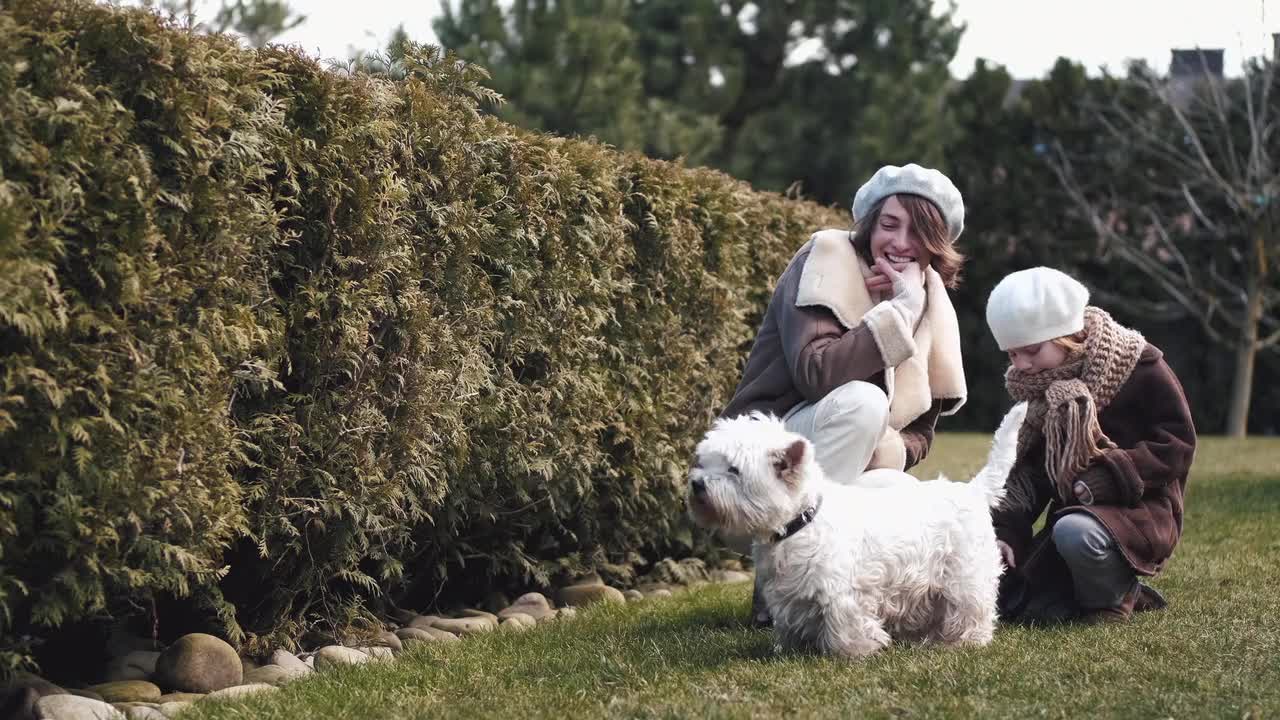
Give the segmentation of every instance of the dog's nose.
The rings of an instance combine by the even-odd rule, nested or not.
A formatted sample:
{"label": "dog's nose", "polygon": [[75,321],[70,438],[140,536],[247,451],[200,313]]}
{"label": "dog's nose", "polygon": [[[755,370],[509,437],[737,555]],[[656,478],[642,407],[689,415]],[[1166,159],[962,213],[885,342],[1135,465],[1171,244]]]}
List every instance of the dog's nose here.
{"label": "dog's nose", "polygon": [[694,495],[701,495],[705,494],[706,490],[705,480],[699,478],[691,480],[690,486]]}

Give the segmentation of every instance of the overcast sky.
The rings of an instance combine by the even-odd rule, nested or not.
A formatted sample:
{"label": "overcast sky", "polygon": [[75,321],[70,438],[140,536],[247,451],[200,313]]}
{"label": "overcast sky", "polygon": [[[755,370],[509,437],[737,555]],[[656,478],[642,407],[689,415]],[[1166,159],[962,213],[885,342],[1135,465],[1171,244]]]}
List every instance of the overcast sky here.
{"label": "overcast sky", "polygon": [[[1156,68],[1167,68],[1170,48],[1223,48],[1227,73],[1232,73],[1245,57],[1271,52],[1271,32],[1280,31],[1280,0],[956,0],[957,17],[968,26],[951,69],[960,78],[968,75],[976,58],[984,57],[1004,65],[1018,78],[1041,77],[1061,54],[1083,62],[1091,71],[1105,65],[1119,72],[1126,58],[1144,58]],[[280,37],[279,41],[299,45],[318,57],[346,59],[353,49],[382,48],[395,26],[403,22],[411,38],[426,43],[434,40],[431,22],[440,13],[441,0],[357,0],[337,3],[330,0],[290,0],[291,6],[308,17],[302,25]],[[217,1],[204,0],[202,7],[217,7]]]}
{"label": "overcast sky", "polygon": [[953,74],[967,77],[977,57],[984,57],[1005,65],[1016,78],[1041,77],[1060,55],[1080,61],[1092,71],[1104,65],[1121,72],[1126,58],[1145,58],[1154,68],[1167,69],[1172,48],[1224,48],[1226,72],[1234,75],[1244,58],[1272,53],[1271,32],[1280,32],[1280,0],[967,0],[957,0],[957,17],[968,26],[951,67]]}

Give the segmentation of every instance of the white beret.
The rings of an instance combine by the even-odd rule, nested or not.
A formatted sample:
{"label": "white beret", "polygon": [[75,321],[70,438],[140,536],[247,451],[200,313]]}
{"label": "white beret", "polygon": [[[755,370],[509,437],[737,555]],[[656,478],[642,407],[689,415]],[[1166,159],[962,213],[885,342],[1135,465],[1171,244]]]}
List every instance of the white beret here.
{"label": "white beret", "polygon": [[1029,346],[1076,333],[1084,329],[1084,315],[1090,293],[1080,282],[1057,270],[1045,267],[1036,267],[1012,273],[1001,280],[992,291],[987,301],[986,314],[989,327],[1001,350]]}
{"label": "white beret", "polygon": [[964,229],[964,206],[961,194],[948,177],[939,171],[912,163],[901,167],[889,165],[880,168],[855,194],[852,210],[855,221],[865,217],[878,202],[887,197],[897,194],[911,194],[926,198],[937,206],[948,228],[950,239],[954,242]]}

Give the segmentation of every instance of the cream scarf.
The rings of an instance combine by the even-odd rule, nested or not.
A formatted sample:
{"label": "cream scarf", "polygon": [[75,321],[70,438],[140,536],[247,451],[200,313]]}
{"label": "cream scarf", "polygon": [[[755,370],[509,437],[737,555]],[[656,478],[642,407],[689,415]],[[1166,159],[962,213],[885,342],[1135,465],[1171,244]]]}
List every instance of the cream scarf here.
{"label": "cream scarf", "polygon": [[[935,400],[943,401],[942,415],[951,415],[960,409],[967,397],[967,387],[963,370],[958,322],[949,296],[940,276],[931,268],[926,268],[926,306],[924,314],[912,335],[872,323],[871,330],[885,358],[906,358],[885,370],[885,385],[890,405],[889,424],[869,468],[890,467],[901,469],[905,463],[905,449],[899,431],[927,411]],[[824,230],[813,235],[809,255],[802,270],[796,303],[798,307],[821,306],[830,310],[845,328],[855,328],[876,305],[865,285],[865,278],[871,272],[852,246],[850,233],[845,230]]]}

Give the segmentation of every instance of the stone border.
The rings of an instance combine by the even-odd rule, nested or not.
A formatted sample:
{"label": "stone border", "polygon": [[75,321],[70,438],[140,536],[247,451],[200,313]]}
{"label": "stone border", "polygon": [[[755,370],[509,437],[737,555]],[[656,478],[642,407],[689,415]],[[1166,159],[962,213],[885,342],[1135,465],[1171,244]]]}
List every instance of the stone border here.
{"label": "stone border", "polygon": [[[540,592],[528,592],[510,603],[499,595],[491,596],[490,606],[502,606],[496,612],[467,608],[447,616],[425,615],[401,609],[379,634],[296,654],[277,648],[264,664],[239,655],[231,645],[214,636],[195,633],[181,637],[163,651],[132,649],[112,659],[106,666],[104,682],[79,689],[65,689],[32,674],[19,674],[6,691],[26,693],[18,718],[110,718],[114,720],[165,720],[174,718],[197,701],[239,698],[277,691],[282,685],[326,669],[394,660],[399,653],[417,644],[458,642],[467,637],[494,632],[524,632],[543,624],[576,616],[578,609],[600,604],[622,604],[670,597],[689,588],[710,583],[750,583],[754,576],[733,565],[708,572],[700,561],[662,562],[643,582],[625,591],[606,584],[594,573],[580,578],[556,591],[559,607]],[[151,643],[135,639],[135,645]]]}

